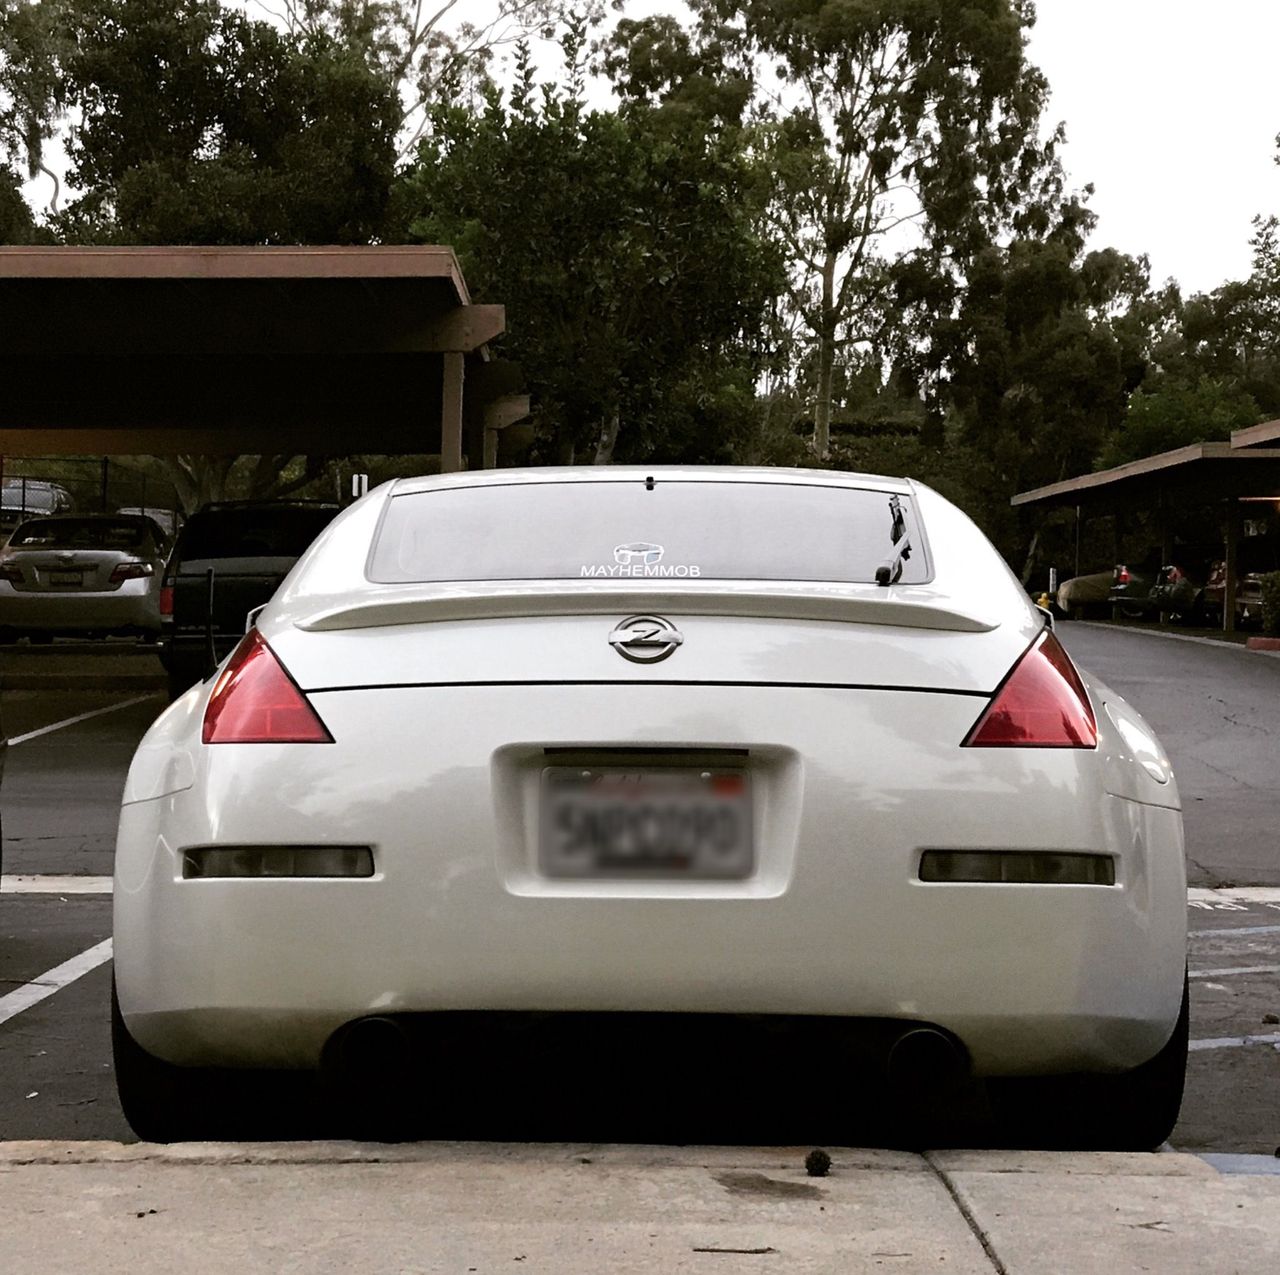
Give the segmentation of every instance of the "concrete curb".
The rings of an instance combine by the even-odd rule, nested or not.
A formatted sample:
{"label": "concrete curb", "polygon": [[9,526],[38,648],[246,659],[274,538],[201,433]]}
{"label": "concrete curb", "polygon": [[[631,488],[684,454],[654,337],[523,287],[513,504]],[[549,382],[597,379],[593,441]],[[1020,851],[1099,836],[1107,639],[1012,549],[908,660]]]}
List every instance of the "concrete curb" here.
{"label": "concrete curb", "polygon": [[1280,657],[1280,652],[1249,647],[1244,644],[1196,635],[1180,634],[1145,628],[1137,629],[1115,624],[1077,620],[1064,622],[1064,632],[1070,633],[1072,627],[1079,626],[1107,632],[1115,632],[1204,645],[1237,651],[1244,654]]}
{"label": "concrete curb", "polygon": [[[243,1165],[454,1164],[555,1165],[593,1164],[645,1169],[674,1167],[745,1168],[804,1174],[804,1159],[812,1147],[675,1147],[621,1144],[580,1144],[449,1142],[384,1143],[343,1141],[235,1143],[125,1143],[106,1141],[37,1140],[0,1142],[0,1167],[142,1163],[181,1165]],[[929,1172],[925,1158],[917,1153],[874,1148],[830,1148],[835,1170]],[[1147,1170],[1163,1175],[1171,1171],[1162,1163]],[[1157,1158],[1149,1155],[1135,1158],[1144,1164]],[[1125,1161],[1124,1170],[1132,1171],[1127,1157],[1110,1157]],[[1191,1172],[1213,1172],[1202,1165]]]}

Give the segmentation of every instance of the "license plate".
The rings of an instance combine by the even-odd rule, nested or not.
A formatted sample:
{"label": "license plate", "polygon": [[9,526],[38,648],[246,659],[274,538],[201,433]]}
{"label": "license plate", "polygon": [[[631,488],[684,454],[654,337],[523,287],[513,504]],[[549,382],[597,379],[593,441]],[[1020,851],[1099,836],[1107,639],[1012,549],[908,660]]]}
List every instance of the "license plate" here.
{"label": "license plate", "polygon": [[76,571],[50,571],[48,578],[50,585],[73,586],[78,586],[82,584],[83,576],[82,572]]}
{"label": "license plate", "polygon": [[539,856],[543,872],[552,877],[727,879],[747,877],[753,865],[750,777],[742,770],[687,768],[657,768],[641,771],[609,768],[547,767],[542,774]]}

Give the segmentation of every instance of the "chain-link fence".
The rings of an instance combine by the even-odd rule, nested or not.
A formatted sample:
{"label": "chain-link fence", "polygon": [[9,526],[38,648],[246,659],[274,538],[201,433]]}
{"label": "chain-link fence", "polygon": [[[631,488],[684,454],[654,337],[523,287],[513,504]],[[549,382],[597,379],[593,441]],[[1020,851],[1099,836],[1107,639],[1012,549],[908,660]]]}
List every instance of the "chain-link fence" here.
{"label": "chain-link fence", "polygon": [[59,457],[8,457],[0,461],[0,524],[9,529],[27,517],[65,512],[86,513],[110,513],[123,511],[148,514],[170,532],[177,526],[180,504],[174,487],[156,467],[123,462],[110,457]]}

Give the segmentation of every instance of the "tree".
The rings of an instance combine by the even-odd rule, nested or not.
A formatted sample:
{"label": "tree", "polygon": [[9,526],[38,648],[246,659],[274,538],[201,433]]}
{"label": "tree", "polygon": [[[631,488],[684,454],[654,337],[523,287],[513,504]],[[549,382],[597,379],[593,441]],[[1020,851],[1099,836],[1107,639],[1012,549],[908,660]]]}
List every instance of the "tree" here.
{"label": "tree", "polygon": [[[274,10],[261,0],[261,7],[277,14],[291,34],[333,41],[343,46],[364,48],[385,82],[395,87],[398,112],[396,130],[400,157],[410,157],[430,124],[432,112],[440,104],[492,88],[489,71],[496,52],[539,35],[549,39],[567,13],[563,0],[470,0],[459,22],[460,0],[442,0],[424,5],[423,0],[281,0]],[[574,10],[586,21],[594,20],[602,10],[601,0],[579,0]]]}
{"label": "tree", "polygon": [[394,168],[395,95],[361,47],[321,34],[290,35],[211,0],[64,0],[58,107],[77,122],[68,137],[69,180],[81,193],[53,223],[69,242],[234,243],[363,242],[381,230]]}
{"label": "tree", "polygon": [[7,166],[0,164],[0,244],[26,244],[37,242],[41,237],[30,208],[23,196],[18,176]]}
{"label": "tree", "polygon": [[1202,376],[1189,385],[1171,379],[1157,382],[1151,389],[1139,388],[1129,400],[1123,422],[1102,453],[1100,462],[1105,468],[1198,442],[1228,440],[1233,431],[1256,423],[1259,417],[1258,406],[1251,396],[1236,384]]}
{"label": "tree", "polygon": [[[985,470],[985,493],[976,511],[985,529],[1012,561],[1034,548],[1036,531],[1008,505],[1014,493],[1091,470],[1101,448],[1123,420],[1128,396],[1147,374],[1154,320],[1145,262],[1108,249],[1086,253],[1085,244],[1094,219],[1080,202],[1061,200],[1044,234],[1025,234],[978,251],[970,262],[953,310],[938,312],[930,304],[904,306],[904,314],[916,316],[909,371],[933,376],[946,410],[946,441],[962,446]],[[902,280],[909,296],[928,295],[928,285]]]}
{"label": "tree", "polygon": [[400,210],[414,239],[454,243],[476,295],[506,302],[509,311],[504,351],[522,364],[537,405],[540,455],[565,462],[579,457],[690,460],[725,459],[754,420],[754,386],[765,359],[762,319],[779,284],[777,255],[759,235],[760,175],[732,138],[645,108],[619,113],[585,109],[585,25],[577,20],[568,27],[566,84],[536,88],[527,49],[522,52],[509,100],[491,89],[480,112],[461,106],[439,109],[400,194]]}
{"label": "tree", "polygon": [[54,132],[58,81],[54,50],[59,45],[58,13],[53,3],[34,3],[30,0],[0,0],[0,158],[24,166],[28,178],[44,171],[53,181],[52,207],[56,208],[59,185],[57,177],[43,164],[43,145]]}
{"label": "tree", "polygon": [[1022,203],[1055,188],[1061,179],[1051,162],[1056,136],[1043,143],[1036,132],[1046,90],[1045,80],[1024,58],[1024,34],[1034,17],[1027,0],[971,0],[963,6],[941,0],[695,0],[702,38],[732,52],[740,68],[771,67],[778,76],[778,92],[756,94],[757,146],[776,183],[769,214],[795,269],[788,292],[815,354],[814,449],[820,457],[829,451],[833,383],[840,351],[855,347],[880,349],[893,266],[907,258],[928,261],[937,273],[945,262],[965,262],[1016,216]]}

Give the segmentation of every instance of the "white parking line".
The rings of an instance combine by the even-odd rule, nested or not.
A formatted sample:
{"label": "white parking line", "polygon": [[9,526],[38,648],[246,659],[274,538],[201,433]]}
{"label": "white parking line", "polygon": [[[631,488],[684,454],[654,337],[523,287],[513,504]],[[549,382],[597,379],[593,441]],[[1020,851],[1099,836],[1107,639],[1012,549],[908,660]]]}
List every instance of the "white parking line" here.
{"label": "white parking line", "polygon": [[1194,929],[1188,931],[1188,936],[1195,938],[1203,937],[1242,936],[1265,934],[1280,934],[1280,924],[1269,926],[1229,927]]}
{"label": "white parking line", "polygon": [[1275,903],[1280,904],[1280,887],[1268,886],[1254,886],[1250,887],[1226,887],[1215,889],[1200,887],[1189,887],[1187,892],[1189,904],[1195,905],[1228,903],[1245,904],[1252,903],[1271,904]]}
{"label": "white parking line", "polygon": [[1245,1036],[1194,1040],[1189,1041],[1189,1050],[1194,1051],[1250,1046],[1255,1045],[1271,1045],[1280,1046],[1280,1033],[1272,1033]]}
{"label": "white parking line", "polygon": [[1280,973],[1280,965],[1260,965],[1256,966],[1239,967],[1189,971],[1189,978],[1213,978],[1247,974]]}
{"label": "white parking line", "polygon": [[95,895],[112,893],[112,878],[107,876],[14,874],[0,876],[0,894],[71,895]]}
{"label": "white parking line", "polygon": [[153,698],[153,694],[143,694],[118,703],[77,715],[11,738],[7,741],[10,746],[15,746],[47,734],[101,715],[116,712]]}
{"label": "white parking line", "polygon": [[58,991],[111,959],[112,953],[112,940],[108,938],[53,968],[37,978],[0,998],[0,1025],[51,996]]}

